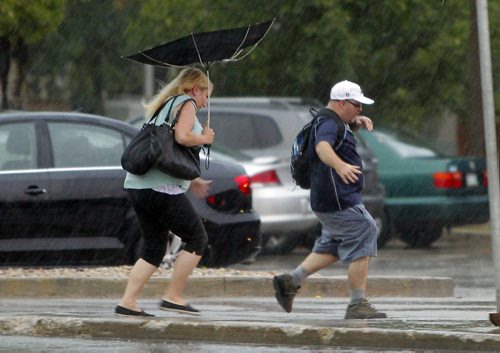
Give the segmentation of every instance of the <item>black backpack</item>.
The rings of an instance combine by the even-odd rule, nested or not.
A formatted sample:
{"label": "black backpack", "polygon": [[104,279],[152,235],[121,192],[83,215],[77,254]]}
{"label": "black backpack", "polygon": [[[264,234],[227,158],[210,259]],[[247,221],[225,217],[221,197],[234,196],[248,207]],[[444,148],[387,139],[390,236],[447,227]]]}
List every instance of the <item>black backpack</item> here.
{"label": "black backpack", "polygon": [[292,178],[297,186],[303,189],[310,189],[310,181],[311,167],[312,153],[315,153],[312,143],[313,139],[312,133],[312,129],[314,125],[319,118],[331,118],[335,120],[338,126],[337,142],[334,147],[336,151],[343,142],[345,138],[346,132],[345,124],[343,122],[334,112],[327,108],[323,108],[318,111],[314,108],[310,108],[310,112],[313,116],[312,120],[304,125],[294,140],[292,145],[290,165]]}

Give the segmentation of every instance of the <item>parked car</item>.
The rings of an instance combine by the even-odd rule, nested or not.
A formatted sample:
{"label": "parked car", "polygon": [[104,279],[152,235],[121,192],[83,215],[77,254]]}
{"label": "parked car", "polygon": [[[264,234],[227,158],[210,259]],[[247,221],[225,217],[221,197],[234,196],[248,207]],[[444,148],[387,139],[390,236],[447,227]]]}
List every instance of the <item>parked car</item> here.
{"label": "parked car", "polygon": [[379,177],[386,189],[385,211],[392,227],[392,231],[400,234],[401,239],[411,247],[425,247],[430,245],[440,237],[444,227],[486,222],[489,218],[489,208],[487,186],[486,164],[484,158],[470,157],[453,157],[442,154],[418,138],[402,131],[391,130],[377,127],[372,133],[360,132],[366,143],[379,159]]}
{"label": "parked car", "polygon": [[[137,128],[123,122],[99,116],[68,112],[64,113],[47,112],[0,114],[0,263],[4,265],[19,264],[41,264],[58,265],[72,263],[112,264],[133,263],[137,258],[141,240],[139,227],[123,186],[125,174],[120,165],[120,158],[125,146],[137,132]],[[252,209],[250,180],[241,166],[224,161],[212,161],[209,169],[202,168],[202,177],[213,180],[208,198],[198,199],[187,193],[205,225],[209,239],[209,247],[203,255],[200,265],[211,266],[222,266],[237,263],[251,258],[260,250],[259,217]]]}
{"label": "parked car", "polygon": [[[289,164],[275,157],[265,157],[253,158],[238,151],[227,149],[220,145],[212,146],[211,156],[217,160],[228,160],[242,165],[251,179],[253,194],[253,207],[261,217],[261,230],[265,245],[261,253],[266,254],[285,254],[291,252],[296,246],[304,241],[304,234],[318,231],[318,220],[312,212],[309,203],[309,191],[298,188],[296,189],[290,183],[286,184],[281,180],[289,180]],[[281,235],[286,233],[286,237]]]}
{"label": "parked car", "polygon": [[[319,233],[320,225],[310,208],[309,199],[309,191],[296,187],[291,177],[289,164],[292,142],[298,132],[312,117],[309,111],[310,107],[320,108],[321,104],[316,101],[297,98],[243,97],[238,98],[211,98],[211,127],[217,132],[214,147],[222,150],[243,153],[252,159],[235,157],[245,168],[252,180],[253,196],[253,206],[261,218],[261,230],[263,237],[263,253],[274,254],[290,253],[300,242],[310,246]],[[382,247],[388,240],[383,210],[384,189],[378,181],[377,161],[362,141],[357,148],[363,160],[365,185],[363,195],[365,204],[379,225],[379,246]],[[198,114],[201,121],[206,121],[207,110],[203,109]]]}

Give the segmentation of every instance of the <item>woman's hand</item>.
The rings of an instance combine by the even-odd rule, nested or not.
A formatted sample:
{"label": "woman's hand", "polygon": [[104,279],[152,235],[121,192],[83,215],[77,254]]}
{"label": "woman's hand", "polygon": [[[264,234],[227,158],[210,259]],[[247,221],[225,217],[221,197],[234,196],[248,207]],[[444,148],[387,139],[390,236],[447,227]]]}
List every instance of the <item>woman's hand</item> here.
{"label": "woman's hand", "polygon": [[189,147],[199,145],[212,144],[214,140],[214,132],[207,124],[202,130],[201,134],[192,132],[194,124],[195,118],[195,109],[193,104],[186,104],[183,108],[180,115],[179,119],[175,127],[175,138],[178,143],[185,146]]}
{"label": "woman's hand", "polygon": [[212,144],[214,140],[215,134],[213,130],[208,126],[208,122],[207,122],[203,129],[201,134],[206,140],[207,141],[203,144]]}
{"label": "woman's hand", "polygon": [[197,178],[193,180],[192,180],[190,185],[190,189],[194,196],[198,198],[203,198],[209,195],[209,191],[210,185],[213,182],[210,180],[206,180],[201,178]]}

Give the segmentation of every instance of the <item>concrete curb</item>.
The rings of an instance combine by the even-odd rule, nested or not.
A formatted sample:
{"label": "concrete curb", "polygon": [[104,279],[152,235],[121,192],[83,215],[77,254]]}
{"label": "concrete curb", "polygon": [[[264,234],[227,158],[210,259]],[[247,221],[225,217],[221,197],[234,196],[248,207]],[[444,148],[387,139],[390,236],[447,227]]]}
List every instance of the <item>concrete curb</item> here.
{"label": "concrete curb", "polygon": [[0,335],[19,335],[57,337],[125,339],[152,339],[229,343],[277,344],[286,345],[346,347],[386,348],[397,349],[417,349],[477,351],[497,351],[500,346],[500,334],[483,334],[443,331],[381,329],[377,328],[348,328],[314,327],[302,325],[282,323],[274,323],[260,324],[240,322],[213,323],[191,322],[176,322],[163,319],[95,319],[89,318],[24,316],[15,318],[9,317],[0,317]]}
{"label": "concrete curb", "polygon": [[[92,278],[0,278],[0,297],[5,298],[117,298],[121,296],[126,284],[126,279]],[[450,297],[454,295],[454,284],[452,278],[442,277],[388,277],[375,276],[369,277],[367,291],[370,296],[379,297]],[[272,277],[221,276],[219,277],[192,277],[188,284],[186,296],[193,297],[222,296],[273,296]],[[314,297],[329,296],[339,297],[348,296],[347,276],[330,276],[328,277],[312,277],[305,282],[300,291],[301,295]],[[164,292],[169,279],[155,279],[149,281],[142,293],[141,298],[159,298]]]}

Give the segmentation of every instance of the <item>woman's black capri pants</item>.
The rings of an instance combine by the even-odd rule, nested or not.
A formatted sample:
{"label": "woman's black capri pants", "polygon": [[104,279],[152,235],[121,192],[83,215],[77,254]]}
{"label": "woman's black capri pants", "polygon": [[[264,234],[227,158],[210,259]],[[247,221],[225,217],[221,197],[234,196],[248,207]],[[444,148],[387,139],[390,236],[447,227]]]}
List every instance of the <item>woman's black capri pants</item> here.
{"label": "woman's black capri pants", "polygon": [[201,256],[208,242],[206,231],[199,216],[195,211],[191,203],[184,193],[176,195],[171,195],[155,191],[151,189],[127,189],[128,194],[139,221],[141,227],[144,244],[143,250],[141,258],[156,267],[160,265],[165,255],[169,231],[171,231],[182,239],[185,244],[183,250],[196,254]]}

